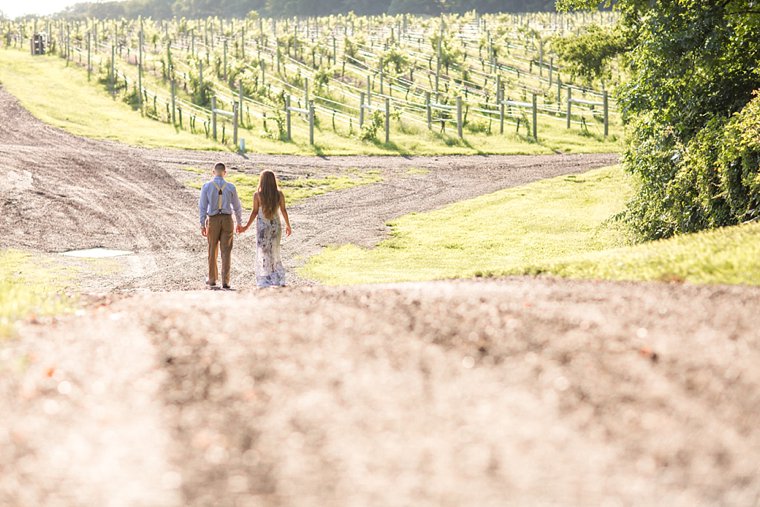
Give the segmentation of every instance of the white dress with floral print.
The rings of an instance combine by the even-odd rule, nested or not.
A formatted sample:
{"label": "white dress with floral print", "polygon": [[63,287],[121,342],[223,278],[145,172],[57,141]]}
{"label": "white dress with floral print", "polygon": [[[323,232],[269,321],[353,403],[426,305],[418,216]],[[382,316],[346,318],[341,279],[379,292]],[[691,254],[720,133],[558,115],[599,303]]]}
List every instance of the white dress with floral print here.
{"label": "white dress with floral print", "polygon": [[282,231],[279,213],[276,209],[273,219],[267,219],[260,207],[256,221],[256,238],[257,242],[256,255],[256,278],[258,287],[285,286],[285,270],[282,263],[280,247]]}

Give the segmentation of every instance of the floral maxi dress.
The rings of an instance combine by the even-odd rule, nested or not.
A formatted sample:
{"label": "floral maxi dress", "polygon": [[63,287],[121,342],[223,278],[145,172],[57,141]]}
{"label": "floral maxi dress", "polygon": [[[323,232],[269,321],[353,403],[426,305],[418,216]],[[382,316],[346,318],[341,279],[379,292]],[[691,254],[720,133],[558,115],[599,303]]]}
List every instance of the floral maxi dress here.
{"label": "floral maxi dress", "polygon": [[256,237],[257,241],[256,254],[256,279],[258,287],[285,286],[285,270],[282,263],[280,247],[282,231],[279,214],[276,210],[272,219],[268,219],[264,216],[263,211],[259,209],[256,221]]}

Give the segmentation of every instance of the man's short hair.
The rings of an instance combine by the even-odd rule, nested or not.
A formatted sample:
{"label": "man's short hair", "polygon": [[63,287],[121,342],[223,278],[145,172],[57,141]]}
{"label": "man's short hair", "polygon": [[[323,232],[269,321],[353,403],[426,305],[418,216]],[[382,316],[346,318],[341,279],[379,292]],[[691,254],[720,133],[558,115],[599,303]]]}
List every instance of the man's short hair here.
{"label": "man's short hair", "polygon": [[226,171],[226,167],[224,163],[220,162],[217,162],[214,167],[214,171],[218,172],[222,172]]}

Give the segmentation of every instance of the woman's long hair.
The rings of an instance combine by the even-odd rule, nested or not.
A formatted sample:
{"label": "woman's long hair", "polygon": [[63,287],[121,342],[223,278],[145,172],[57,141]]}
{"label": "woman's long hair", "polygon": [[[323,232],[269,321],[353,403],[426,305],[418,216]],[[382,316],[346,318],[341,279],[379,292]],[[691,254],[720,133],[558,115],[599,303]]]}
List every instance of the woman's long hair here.
{"label": "woman's long hair", "polygon": [[257,190],[259,194],[264,215],[269,218],[273,217],[276,212],[279,205],[280,197],[277,181],[274,173],[270,170],[265,170],[260,173],[258,188]]}

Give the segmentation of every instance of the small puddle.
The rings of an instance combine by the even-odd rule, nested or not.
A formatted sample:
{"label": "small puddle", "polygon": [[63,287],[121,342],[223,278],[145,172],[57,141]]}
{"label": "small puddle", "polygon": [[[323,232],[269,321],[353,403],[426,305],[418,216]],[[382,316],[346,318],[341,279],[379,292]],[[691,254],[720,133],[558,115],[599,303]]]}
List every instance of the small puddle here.
{"label": "small puddle", "polygon": [[117,250],[102,248],[94,248],[92,249],[76,250],[64,252],[61,255],[72,257],[87,258],[107,258],[131,255],[134,253],[130,251]]}

